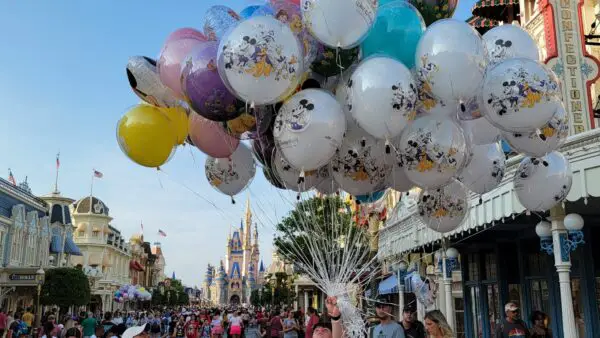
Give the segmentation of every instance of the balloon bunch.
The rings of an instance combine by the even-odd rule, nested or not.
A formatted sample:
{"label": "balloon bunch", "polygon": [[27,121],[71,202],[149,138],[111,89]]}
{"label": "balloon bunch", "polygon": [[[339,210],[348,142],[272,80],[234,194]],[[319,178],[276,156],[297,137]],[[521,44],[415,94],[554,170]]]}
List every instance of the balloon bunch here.
{"label": "balloon bunch", "polygon": [[116,291],[114,295],[113,300],[118,303],[122,303],[126,301],[133,301],[137,300],[148,301],[152,299],[151,293],[147,291],[144,287],[126,284],[122,286]]}
{"label": "balloon bunch", "polygon": [[[168,37],[157,62],[145,57],[132,58],[127,70],[133,90],[147,103],[130,110],[119,123],[118,138],[124,152],[140,165],[157,166],[168,160],[174,146],[186,140],[208,155],[205,165],[207,179],[213,187],[232,198],[248,186],[255,174],[255,161],[261,164],[264,177],[275,187],[300,193],[313,189],[325,195],[343,190],[368,204],[378,200],[386,187],[405,192],[416,186],[423,189],[418,204],[419,213],[428,226],[439,232],[453,231],[463,220],[468,210],[469,191],[483,195],[499,185],[505,173],[505,157],[498,142],[504,138],[515,150],[534,157],[524,160],[515,181],[520,202],[528,209],[541,210],[561,201],[571,187],[567,161],[554,151],[564,142],[569,128],[556,76],[538,60],[538,49],[531,37],[518,26],[506,25],[492,29],[482,37],[465,22],[449,19],[457,5],[453,0],[414,1],[415,6],[402,0],[305,0],[272,0],[267,5],[247,7],[238,14],[227,6],[212,6],[205,15],[203,33],[190,28],[179,29]],[[188,129],[175,123],[185,114]],[[251,150],[239,140],[251,138]],[[537,184],[538,180],[548,180],[548,184]]]}

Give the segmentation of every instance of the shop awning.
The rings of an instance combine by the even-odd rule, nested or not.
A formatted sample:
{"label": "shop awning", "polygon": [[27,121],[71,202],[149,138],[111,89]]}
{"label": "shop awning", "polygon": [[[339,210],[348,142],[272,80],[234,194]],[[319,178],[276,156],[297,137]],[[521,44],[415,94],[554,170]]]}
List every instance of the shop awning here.
{"label": "shop awning", "polygon": [[477,29],[482,28],[489,28],[493,27],[498,26],[499,22],[496,20],[491,19],[477,16],[473,16],[468,19],[467,18],[467,23]]}
{"label": "shop awning", "polygon": [[398,292],[398,281],[395,273],[387,278],[382,281],[379,285],[378,290],[379,295],[382,295],[396,293]]}
{"label": "shop awning", "polygon": [[142,265],[136,260],[131,260],[130,263],[130,269],[138,271],[144,271],[144,269]]}
{"label": "shop awning", "polygon": [[82,256],[82,254],[79,247],[76,245],[71,237],[67,237],[65,243],[64,249],[65,253],[72,255],[78,256]]}
{"label": "shop awning", "polygon": [[63,251],[63,246],[62,239],[60,235],[61,234],[53,234],[51,238],[50,247],[50,252],[53,253],[62,253]]}
{"label": "shop awning", "polygon": [[472,10],[472,14],[476,16],[493,19],[502,19],[508,16],[507,10],[510,6],[515,18],[519,12],[519,0],[479,0],[473,5]]}

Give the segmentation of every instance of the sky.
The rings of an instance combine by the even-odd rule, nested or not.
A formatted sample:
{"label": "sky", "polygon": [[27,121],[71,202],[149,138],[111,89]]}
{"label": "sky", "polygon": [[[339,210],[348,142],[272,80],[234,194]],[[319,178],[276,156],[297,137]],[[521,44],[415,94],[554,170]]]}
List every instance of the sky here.
{"label": "sky", "polygon": [[[266,264],[270,264],[274,224],[293,206],[294,195],[282,193],[269,185],[259,169],[249,189],[237,196],[235,204],[231,204],[230,199],[212,189],[204,177],[205,156],[196,149],[183,146],[163,168],[163,173],[136,165],[121,153],[115,138],[116,123],[122,114],[139,101],[130,88],[124,71],[128,58],[137,54],[156,58],[166,37],[181,26],[202,29],[203,15],[210,5],[225,4],[239,12],[247,5],[261,2],[248,0],[220,1],[212,0],[151,2],[138,0],[106,0],[95,2],[69,1],[0,1],[0,114],[0,150],[0,176],[7,178],[9,167],[19,182],[26,177],[35,195],[43,195],[52,191],[54,186],[56,153],[60,151],[59,189],[63,195],[75,199],[89,196],[93,170],[101,171],[105,177],[95,180],[93,193],[109,207],[113,225],[127,237],[140,232],[143,223],[145,241],[160,241],[167,262],[166,273],[170,277],[172,272],[188,286],[201,285],[208,263],[216,264],[224,257],[227,234],[231,226],[238,227],[244,214],[245,200],[249,198],[260,239],[261,256]],[[468,19],[474,0],[460,1],[455,18]],[[166,239],[157,236],[158,228],[168,233]]]}

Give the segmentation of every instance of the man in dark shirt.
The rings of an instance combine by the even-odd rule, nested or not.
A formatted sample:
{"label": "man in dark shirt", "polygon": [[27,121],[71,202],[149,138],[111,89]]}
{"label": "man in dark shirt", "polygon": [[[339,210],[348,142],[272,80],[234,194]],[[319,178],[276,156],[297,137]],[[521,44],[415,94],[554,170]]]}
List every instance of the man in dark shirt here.
{"label": "man in dark shirt", "polygon": [[400,323],[403,327],[406,338],[425,338],[425,330],[423,324],[417,320],[416,313],[416,307],[414,303],[406,305],[403,309],[402,320]]}
{"label": "man in dark shirt", "polygon": [[496,335],[497,338],[526,338],[530,337],[529,332],[527,328],[525,323],[519,318],[519,308],[514,302],[510,302],[505,305],[505,309],[506,317],[498,327]]}

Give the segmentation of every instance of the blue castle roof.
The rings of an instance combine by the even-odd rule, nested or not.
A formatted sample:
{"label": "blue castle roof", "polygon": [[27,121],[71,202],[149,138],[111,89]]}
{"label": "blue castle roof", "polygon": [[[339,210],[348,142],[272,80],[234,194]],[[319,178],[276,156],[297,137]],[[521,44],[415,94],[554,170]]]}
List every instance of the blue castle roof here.
{"label": "blue castle roof", "polygon": [[239,266],[238,262],[234,262],[232,266],[231,271],[230,278],[233,279],[237,279],[241,278],[240,266]]}
{"label": "blue castle roof", "polygon": [[265,272],[265,270],[264,265],[262,260],[261,259],[259,270],[260,273]]}

